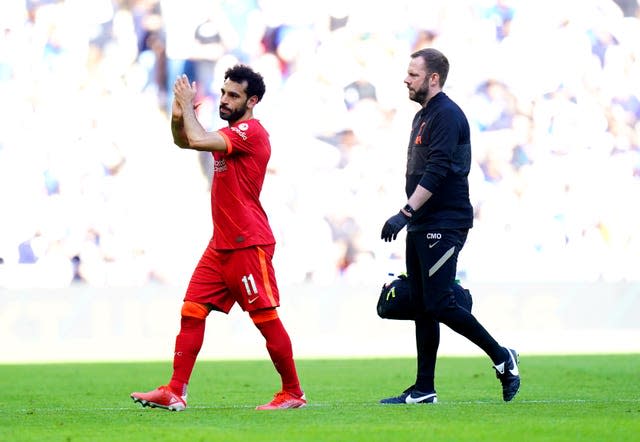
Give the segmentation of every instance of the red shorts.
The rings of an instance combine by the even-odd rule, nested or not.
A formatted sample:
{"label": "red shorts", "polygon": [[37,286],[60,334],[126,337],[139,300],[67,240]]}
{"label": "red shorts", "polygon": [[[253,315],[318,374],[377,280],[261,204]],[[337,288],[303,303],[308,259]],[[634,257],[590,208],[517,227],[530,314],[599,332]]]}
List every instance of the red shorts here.
{"label": "red shorts", "polygon": [[195,269],[188,286],[184,300],[211,305],[217,310],[228,313],[236,301],[244,311],[251,311],[279,306],[279,293],[276,282],[272,261],[275,245],[251,247],[233,250],[216,250],[212,248],[210,242]]}

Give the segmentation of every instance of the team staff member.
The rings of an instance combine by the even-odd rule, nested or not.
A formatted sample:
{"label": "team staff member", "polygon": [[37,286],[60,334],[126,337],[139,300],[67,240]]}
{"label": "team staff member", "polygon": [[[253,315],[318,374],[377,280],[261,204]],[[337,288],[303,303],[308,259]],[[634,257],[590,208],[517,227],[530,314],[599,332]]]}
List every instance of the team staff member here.
{"label": "team staff member", "polygon": [[443,323],[483,349],[493,362],[496,374],[502,385],[504,401],[510,401],[517,394],[520,384],[517,352],[497,344],[495,340],[470,312],[458,305],[451,293],[456,276],[458,255],[464,244],[473,222],[473,212],[469,196],[468,176],[471,163],[470,129],[468,121],[462,110],[442,90],[449,71],[449,60],[437,49],[427,48],[415,52],[411,56],[405,81],[411,99],[422,106],[414,117],[408,149],[405,189],[408,201],[399,213],[388,219],[382,228],[381,237],[384,241],[395,240],[400,230],[408,224],[406,243],[406,268],[411,277],[411,292],[420,298],[414,302],[418,309],[415,322],[415,333],[417,352],[417,374],[415,383],[398,396],[380,400],[386,404],[411,403],[436,403],[437,399],[434,377],[439,338],[439,322]]}
{"label": "team staff member", "polygon": [[220,117],[228,122],[228,127],[208,133],[198,121],[194,109],[196,84],[183,75],[175,80],[171,127],[175,144],[182,148],[213,152],[214,170],[211,192],[213,235],[194,271],[188,286],[181,311],[181,327],[176,339],[172,377],[168,384],[146,393],[136,392],[130,394],[133,400],[143,405],[181,411],[187,407],[187,386],[204,338],[206,318],[213,309],[227,314],[236,302],[246,312],[264,337],[269,355],[282,380],[282,388],[269,403],[258,406],[258,410],[297,408],[305,406],[306,400],[300,385],[294,360],[290,338],[278,316],[279,294],[272,263],[275,240],[265,212],[259,199],[271,151],[268,133],[257,119],[253,118],[253,109],[266,93],[263,77],[246,65],[236,65],[226,71],[221,92],[219,111]]}

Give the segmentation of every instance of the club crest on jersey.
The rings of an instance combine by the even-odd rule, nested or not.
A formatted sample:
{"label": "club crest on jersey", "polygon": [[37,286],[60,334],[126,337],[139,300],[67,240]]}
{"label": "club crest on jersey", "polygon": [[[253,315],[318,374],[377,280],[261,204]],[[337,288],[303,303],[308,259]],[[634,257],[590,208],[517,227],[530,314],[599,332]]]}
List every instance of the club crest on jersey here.
{"label": "club crest on jersey", "polygon": [[425,122],[422,122],[418,130],[417,134],[415,138],[414,144],[418,145],[421,144],[422,144],[422,138],[425,126]]}

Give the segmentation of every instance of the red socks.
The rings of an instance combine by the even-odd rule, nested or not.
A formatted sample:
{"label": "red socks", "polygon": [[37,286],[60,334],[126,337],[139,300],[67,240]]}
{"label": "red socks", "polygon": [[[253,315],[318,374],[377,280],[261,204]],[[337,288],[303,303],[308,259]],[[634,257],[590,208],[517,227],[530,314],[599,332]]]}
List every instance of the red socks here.
{"label": "red socks", "polygon": [[203,344],[206,320],[193,317],[187,317],[183,316],[181,319],[181,328],[179,333],[176,338],[173,366],[173,374],[170,382],[169,387],[173,392],[182,396],[186,395],[187,386],[199,352]]}
{"label": "red socks", "polygon": [[292,346],[289,336],[280,319],[276,318],[263,322],[257,323],[256,326],[264,337],[266,341],[266,347],[273,363],[282,380],[282,389],[300,397],[304,394],[301,389],[293,357]]}
{"label": "red socks", "polygon": [[[168,387],[175,393],[185,397],[187,390],[187,386],[199,352],[203,344],[206,320],[192,317],[181,317],[181,330],[176,338],[173,366],[173,374]],[[280,319],[276,318],[255,324],[266,340],[266,346],[271,359],[282,380],[282,389],[300,397],[304,394],[301,389],[293,357],[291,340]]]}

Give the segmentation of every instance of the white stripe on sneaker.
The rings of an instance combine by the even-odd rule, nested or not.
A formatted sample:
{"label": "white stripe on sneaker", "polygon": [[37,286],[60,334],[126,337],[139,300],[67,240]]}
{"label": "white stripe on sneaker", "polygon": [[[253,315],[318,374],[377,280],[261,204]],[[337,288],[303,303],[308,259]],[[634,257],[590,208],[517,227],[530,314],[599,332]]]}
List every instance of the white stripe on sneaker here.
{"label": "white stripe on sneaker", "polygon": [[518,357],[516,355],[514,358],[514,350],[508,349],[508,352],[510,356],[510,358],[513,364],[513,369],[509,369],[511,375],[515,376],[519,376],[519,370],[516,358]]}
{"label": "white stripe on sneaker", "polygon": [[428,399],[436,397],[436,393],[431,393],[426,395],[415,397],[414,397],[410,394],[409,393],[405,399],[406,404],[415,404],[420,403]]}

